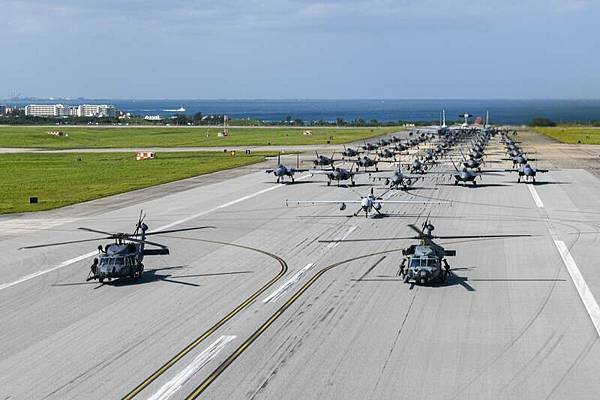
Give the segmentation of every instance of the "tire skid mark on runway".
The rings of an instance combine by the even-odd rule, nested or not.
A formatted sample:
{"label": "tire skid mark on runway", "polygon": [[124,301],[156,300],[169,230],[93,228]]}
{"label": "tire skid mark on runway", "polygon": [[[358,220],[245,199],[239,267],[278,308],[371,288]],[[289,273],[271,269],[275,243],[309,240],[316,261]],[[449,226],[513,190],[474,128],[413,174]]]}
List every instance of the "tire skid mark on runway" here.
{"label": "tire skid mark on runway", "polygon": [[[239,203],[250,199],[284,186],[282,185],[277,185],[266,188],[251,194],[231,201],[201,212],[162,226],[156,229],[157,231],[169,229],[205,215]],[[75,263],[92,257],[97,254],[97,251],[93,251],[76,257],[61,263],[54,267],[27,275],[15,281],[3,284],[0,285],[0,290],[2,290],[30,280],[40,276],[71,265]],[[305,179],[310,176],[308,173],[297,178],[297,180]]]}
{"label": "tire skid mark on runway", "polygon": [[[526,323],[519,333],[509,342],[497,356],[490,360],[480,368],[480,372],[469,380],[462,388],[450,398],[457,399],[474,383],[479,379],[483,372],[487,370],[504,356],[525,334],[541,314],[550,300],[552,294],[558,283],[557,279],[562,269],[561,265],[555,272],[553,276],[552,284],[548,290],[542,302],[532,317]],[[563,255],[556,244],[558,237],[558,233],[553,225],[553,221],[545,208],[538,208],[539,215],[542,217],[547,229],[555,243],[562,259]],[[564,222],[561,224],[578,231],[577,227]],[[580,239],[580,231],[578,235],[574,242]],[[569,252],[568,248],[565,246],[566,251]]]}
{"label": "tire skid mark on runway", "polygon": [[237,336],[231,335],[222,336],[216,340],[207,348],[193,359],[193,360],[190,364],[174,377],[160,388],[156,393],[149,398],[149,400],[166,400],[173,396],[192,376],[220,353],[230,341],[234,340]]}
{"label": "tire skid mark on runway", "polygon": [[186,400],[196,399],[243,353],[293,304],[317,281],[328,271],[336,267],[358,260],[378,255],[401,251],[403,249],[393,249],[359,256],[337,262],[321,269],[307,282],[289,299],[265,322],[253,333],[197,387],[186,397]]}
{"label": "tire skid mark on runway", "polygon": [[123,397],[123,400],[128,400],[132,399],[185,356],[193,350],[211,335],[240,312],[253,303],[256,299],[284,276],[288,269],[288,265],[282,258],[278,256],[260,249],[238,244],[204,239],[174,236],[168,236],[173,238],[231,246],[258,252],[273,258],[279,262],[281,268],[279,272],[269,281],[245,300],[232,310],[224,317],[209,328],[197,338],[185,347],[130,392]]}
{"label": "tire skid mark on runway", "polygon": [[396,347],[398,340],[401,335],[406,322],[407,321],[417,295],[419,286],[414,292],[411,301],[407,309],[404,317],[400,327],[394,339],[392,346],[391,346],[383,366],[380,371],[379,376],[370,394],[369,398],[373,398],[374,395],[379,385],[384,372],[388,364],[393,352]]}

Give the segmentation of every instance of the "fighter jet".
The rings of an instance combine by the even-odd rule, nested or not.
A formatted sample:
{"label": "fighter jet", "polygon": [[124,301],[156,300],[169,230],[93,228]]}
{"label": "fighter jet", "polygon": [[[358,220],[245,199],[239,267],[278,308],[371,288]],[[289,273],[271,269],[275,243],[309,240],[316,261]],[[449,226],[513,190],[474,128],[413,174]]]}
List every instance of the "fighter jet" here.
{"label": "fighter jet", "polygon": [[377,168],[378,161],[372,159],[367,156],[363,156],[362,158],[358,158],[356,162],[357,166],[365,168],[365,172],[369,167],[374,167],[376,172],[377,170],[378,172],[378,166]]}
{"label": "fighter jet", "polygon": [[313,161],[314,166],[333,166],[334,162],[340,160],[336,160],[333,158],[335,153],[330,157],[328,157],[323,155],[319,155],[317,151],[315,151],[316,157]]}
{"label": "fighter jet", "polygon": [[349,180],[351,181],[351,185],[354,186],[355,184],[354,175],[363,173],[364,172],[349,170],[338,167],[333,167],[329,170],[312,170],[310,174],[319,174],[326,175],[328,179],[327,186],[331,185],[332,181],[337,181],[337,185],[340,186],[340,181],[344,181]]}
{"label": "fighter jet", "polygon": [[398,189],[407,190],[408,187],[412,186],[413,183],[422,178],[417,176],[403,174],[399,166],[398,169],[394,171],[392,175],[380,177],[380,176],[372,178],[375,180],[379,180],[380,181],[385,179],[385,185],[392,189]]}
{"label": "fighter jet", "polygon": [[352,148],[346,148],[344,145],[344,150],[341,154],[345,157],[355,157],[359,156],[360,152],[359,150],[356,150]]}
{"label": "fighter jet", "polygon": [[518,183],[520,183],[522,177],[525,177],[525,181],[529,181],[531,177],[533,183],[537,182],[536,181],[536,175],[539,171],[539,173],[545,173],[550,170],[544,169],[538,169],[531,166],[530,164],[526,163],[525,165],[517,169],[505,169],[506,172],[518,172]]}
{"label": "fighter jet", "polygon": [[290,178],[292,183],[294,182],[294,174],[297,172],[305,172],[309,169],[290,168],[286,166],[281,163],[280,155],[278,154],[277,162],[278,166],[274,169],[268,169],[264,171],[267,173],[273,173],[277,178],[277,183],[283,183],[286,176]]}

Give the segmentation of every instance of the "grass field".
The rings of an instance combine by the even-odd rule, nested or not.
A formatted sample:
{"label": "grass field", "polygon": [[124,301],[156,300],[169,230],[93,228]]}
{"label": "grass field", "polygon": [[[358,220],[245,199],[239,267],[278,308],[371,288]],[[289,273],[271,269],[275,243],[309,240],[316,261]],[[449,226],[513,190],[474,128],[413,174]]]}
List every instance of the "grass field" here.
{"label": "grass field", "polygon": [[[152,160],[136,161],[133,153],[37,154],[0,154],[0,213],[8,213],[45,210],[64,206],[181,179],[258,162],[264,160],[266,153],[256,153],[249,156],[241,154],[233,156],[229,153],[201,152],[184,152],[180,153],[162,153]],[[39,204],[29,204],[29,196],[38,196]]]}
{"label": "grass field", "polygon": [[577,143],[586,144],[600,144],[600,128],[588,127],[560,127],[544,127],[534,128],[534,131],[538,132],[564,143],[577,144]]}
{"label": "grass field", "polygon": [[[286,145],[325,144],[329,141],[334,144],[346,143],[401,130],[397,127],[375,128],[320,128],[310,129],[312,135],[304,135],[304,128],[280,128],[262,127],[230,128],[230,135],[225,138],[218,137],[219,128],[193,127],[58,127],[36,126],[0,126],[0,147],[28,147],[52,149],[77,148],[117,148],[168,147],[217,146]],[[53,129],[65,132],[69,136],[57,137],[46,134]]]}

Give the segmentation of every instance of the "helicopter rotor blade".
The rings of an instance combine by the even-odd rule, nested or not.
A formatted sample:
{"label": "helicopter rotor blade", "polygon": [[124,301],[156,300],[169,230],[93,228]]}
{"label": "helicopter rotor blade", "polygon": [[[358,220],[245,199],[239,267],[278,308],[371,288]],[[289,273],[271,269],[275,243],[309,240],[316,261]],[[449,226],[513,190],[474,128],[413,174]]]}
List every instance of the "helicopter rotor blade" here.
{"label": "helicopter rotor blade", "polygon": [[422,230],[417,227],[413,224],[409,224],[408,227],[414,231],[421,237],[423,236],[423,234]]}
{"label": "helicopter rotor blade", "polygon": [[112,239],[113,237],[111,236],[109,237],[105,237],[89,239],[76,240],[72,241],[59,242],[36,245],[20,247],[19,250],[26,249],[30,249],[46,247],[62,245],[88,242],[101,240],[108,239]]}
{"label": "helicopter rotor blade", "polygon": [[77,229],[100,234],[107,235],[111,236],[111,238],[117,234],[109,232],[94,229],[90,228],[82,227],[78,227]]}
{"label": "helicopter rotor blade", "polygon": [[437,236],[433,236],[434,239],[472,239],[493,238],[505,238],[528,237],[533,236],[529,234],[501,234],[499,235],[459,235]]}
{"label": "helicopter rotor blade", "polygon": [[418,239],[418,237],[417,237],[411,236],[413,237],[395,237],[373,238],[352,239],[324,240],[318,240],[319,243],[336,243],[355,242],[378,241],[386,241],[401,240],[405,240]]}
{"label": "helicopter rotor blade", "polygon": [[176,232],[190,231],[194,230],[207,229],[212,229],[217,228],[214,226],[203,226],[199,227],[197,227],[185,228],[168,230],[149,232],[146,233],[146,236],[155,235],[166,234]]}

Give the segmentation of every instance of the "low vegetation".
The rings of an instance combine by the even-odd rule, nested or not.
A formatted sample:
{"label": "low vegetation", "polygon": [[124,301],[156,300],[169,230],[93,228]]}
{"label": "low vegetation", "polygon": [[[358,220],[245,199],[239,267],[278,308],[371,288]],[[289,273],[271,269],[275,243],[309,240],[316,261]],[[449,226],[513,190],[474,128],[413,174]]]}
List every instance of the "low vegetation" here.
{"label": "low vegetation", "polygon": [[[96,127],[0,126],[0,147],[22,147],[51,149],[86,148],[121,148],[219,146],[270,146],[321,144],[340,144],[369,138],[397,131],[402,129],[397,127],[375,128],[321,128],[309,129],[309,133],[302,128],[260,127],[230,128],[228,137],[219,137],[222,128],[194,127]],[[47,131],[61,131],[65,136],[50,136]]]}
{"label": "low vegetation", "polygon": [[[0,154],[0,213],[8,213],[45,210],[64,206],[198,175],[250,164],[262,161],[268,153],[254,153],[250,155],[215,152],[181,152],[179,153],[157,153],[156,159],[137,161],[134,153],[90,153],[78,154],[70,153],[50,154],[40,153]],[[29,204],[29,199],[32,195],[40,200],[37,204]]]}
{"label": "low vegetation", "polygon": [[556,127],[537,127],[533,129],[536,131],[564,143],[579,144],[600,144],[600,128],[577,126],[560,126]]}

